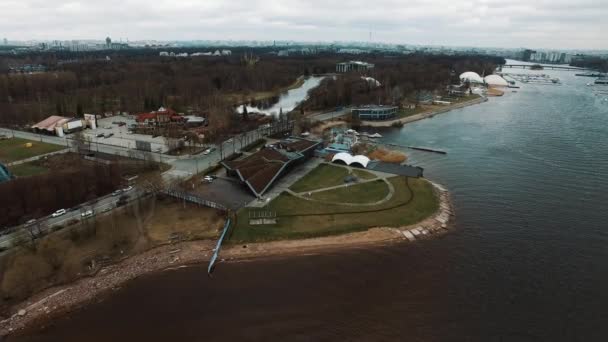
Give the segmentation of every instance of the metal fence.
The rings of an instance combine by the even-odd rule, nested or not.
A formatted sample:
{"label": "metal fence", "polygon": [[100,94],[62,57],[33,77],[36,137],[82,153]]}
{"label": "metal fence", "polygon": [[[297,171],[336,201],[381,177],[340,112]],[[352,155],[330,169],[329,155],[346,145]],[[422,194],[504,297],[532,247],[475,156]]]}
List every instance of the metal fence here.
{"label": "metal fence", "polygon": [[163,190],[162,193],[180,199],[201,205],[212,208],[224,211],[228,211],[228,208],[223,205],[213,201],[207,200],[197,195],[183,191],[172,189],[167,190]]}

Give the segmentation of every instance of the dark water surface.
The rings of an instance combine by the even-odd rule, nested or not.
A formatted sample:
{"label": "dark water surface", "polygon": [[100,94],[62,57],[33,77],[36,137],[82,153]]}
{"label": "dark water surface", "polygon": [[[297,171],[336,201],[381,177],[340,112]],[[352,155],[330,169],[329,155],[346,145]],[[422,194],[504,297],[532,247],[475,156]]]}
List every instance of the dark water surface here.
{"label": "dark water surface", "polygon": [[572,72],[543,71],[562,78],[563,86],[523,85],[521,90],[476,106],[458,110],[384,134],[387,141],[446,149],[448,156],[408,151],[412,162],[426,168],[426,176],[450,188],[458,215],[453,232],[434,240],[379,249],[358,249],[319,255],[219,264],[213,279],[206,278],[204,266],[156,274],[133,282],[106,300],[55,322],[52,326],[16,341],[177,341],[254,340],[305,341],[316,340],[485,341],[608,341],[608,107],[583,86],[590,79],[574,77]]}

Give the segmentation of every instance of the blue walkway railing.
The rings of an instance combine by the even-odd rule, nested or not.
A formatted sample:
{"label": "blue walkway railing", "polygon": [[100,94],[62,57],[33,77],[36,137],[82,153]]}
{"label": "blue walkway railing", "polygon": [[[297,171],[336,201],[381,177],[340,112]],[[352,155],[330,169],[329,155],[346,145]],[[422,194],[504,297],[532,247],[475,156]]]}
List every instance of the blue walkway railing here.
{"label": "blue walkway railing", "polygon": [[218,241],[208,267],[208,274],[211,274],[216,261],[220,251],[221,245],[230,226],[231,220],[229,217],[226,222],[222,233]]}

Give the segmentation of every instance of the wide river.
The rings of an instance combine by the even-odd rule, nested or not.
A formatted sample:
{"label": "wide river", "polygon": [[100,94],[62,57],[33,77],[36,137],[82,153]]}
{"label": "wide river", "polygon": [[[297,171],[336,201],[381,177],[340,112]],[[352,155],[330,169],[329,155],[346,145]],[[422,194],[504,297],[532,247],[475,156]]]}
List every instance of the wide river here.
{"label": "wide river", "polygon": [[[437,239],[382,248],[363,248],[330,253],[219,264],[213,278],[206,277],[205,265],[150,275],[132,282],[104,300],[61,319],[42,330],[14,340],[31,341],[209,341],[224,340],[305,341],[330,340],[463,341],[608,341],[608,103],[592,95],[585,83],[594,79],[574,76],[573,72],[541,71],[562,79],[562,85],[528,85],[482,104],[458,110],[383,133],[386,141],[439,148],[449,152],[445,155],[408,151],[412,163],[425,167],[425,176],[450,188],[457,212],[453,231]],[[506,72],[524,72],[518,68]]]}

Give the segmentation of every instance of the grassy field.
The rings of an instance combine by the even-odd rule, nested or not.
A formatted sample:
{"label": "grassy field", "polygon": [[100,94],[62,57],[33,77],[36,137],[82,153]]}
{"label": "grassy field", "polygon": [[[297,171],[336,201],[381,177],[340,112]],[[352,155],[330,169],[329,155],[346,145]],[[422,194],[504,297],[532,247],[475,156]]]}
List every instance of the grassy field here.
{"label": "grassy field", "polygon": [[45,167],[39,165],[34,162],[25,163],[9,167],[9,169],[13,175],[19,177],[23,177],[43,174],[49,171],[49,169]]}
{"label": "grassy field", "polygon": [[290,187],[291,190],[295,192],[304,192],[322,188],[340,185],[344,184],[344,178],[349,175],[349,170],[343,167],[326,164],[321,164]]}
{"label": "grassy field", "polygon": [[236,243],[318,237],[365,230],[371,227],[384,226],[400,226],[413,224],[422,221],[436,211],[438,207],[438,201],[430,183],[422,179],[409,179],[409,189],[404,177],[396,177],[389,179],[395,189],[395,194],[389,201],[375,206],[346,206],[338,204],[329,204],[311,201],[295,197],[288,194],[282,194],[266,206],[265,210],[276,212],[278,221],[277,225],[269,225],[249,226],[249,208],[244,208],[237,213],[237,222],[231,234],[230,241]]}
{"label": "grassy field", "polygon": [[[0,309],[5,305],[25,298],[31,294],[47,287],[71,281],[81,276],[90,274],[101,263],[110,263],[159,245],[168,243],[173,236],[185,240],[216,238],[225,220],[213,209],[187,204],[184,208],[183,203],[171,199],[157,200],[149,199],[141,202],[139,206],[135,205],[114,210],[106,214],[99,214],[80,224],[64,228],[37,240],[33,246],[30,242],[14,248],[0,255],[0,300]],[[94,259],[97,266],[90,268]]]}
{"label": "grassy field", "polygon": [[419,106],[415,107],[417,108],[411,109],[407,109],[403,108],[398,111],[397,114],[396,118],[398,119],[408,117],[417,114],[421,113],[427,110],[426,108]]}
{"label": "grassy field", "polygon": [[385,198],[389,193],[388,185],[382,180],[378,180],[370,182],[350,185],[345,187],[313,193],[309,196],[313,199],[327,202],[342,203],[353,203],[357,204],[366,203],[372,203],[377,202]]}
{"label": "grassy field", "polygon": [[377,178],[378,177],[374,174],[370,172],[359,169],[353,169],[352,172],[352,174],[356,176],[358,178],[366,180]]}
{"label": "grassy field", "polygon": [[[64,146],[57,145],[17,138],[9,138],[11,139],[0,140],[0,162],[7,163],[24,159],[64,149]],[[25,147],[26,143],[32,143],[32,147]]]}

